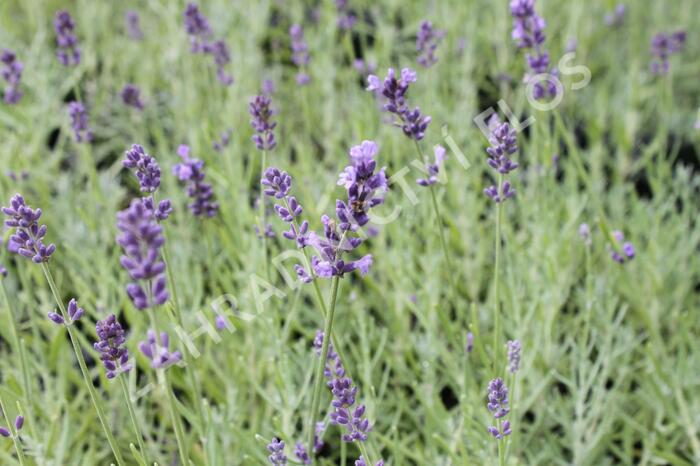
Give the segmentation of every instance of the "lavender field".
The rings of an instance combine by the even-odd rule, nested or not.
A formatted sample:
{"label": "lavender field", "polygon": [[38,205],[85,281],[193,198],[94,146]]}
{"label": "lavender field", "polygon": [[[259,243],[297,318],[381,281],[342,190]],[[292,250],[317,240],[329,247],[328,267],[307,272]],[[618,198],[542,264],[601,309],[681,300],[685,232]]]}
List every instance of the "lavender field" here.
{"label": "lavender field", "polygon": [[700,465],[700,3],[696,0],[649,1],[453,0],[410,2],[395,0],[199,0],[0,0],[0,436],[0,465],[75,466],[172,466],[299,465],[332,466]]}

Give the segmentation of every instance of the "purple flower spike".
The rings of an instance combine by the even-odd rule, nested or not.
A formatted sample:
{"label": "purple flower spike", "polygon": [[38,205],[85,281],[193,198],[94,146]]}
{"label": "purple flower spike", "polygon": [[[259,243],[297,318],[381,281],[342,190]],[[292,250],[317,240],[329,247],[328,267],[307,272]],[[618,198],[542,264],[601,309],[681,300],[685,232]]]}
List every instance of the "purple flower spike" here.
{"label": "purple flower spike", "polygon": [[136,86],[132,84],[125,85],[120,94],[122,100],[125,105],[135,108],[139,110],[143,110],[144,106],[140,96],[140,89]]}
{"label": "purple flower spike", "polygon": [[125,23],[128,36],[133,40],[137,41],[143,39],[144,36],[140,26],[140,19],[138,13],[135,11],[127,11],[125,15]]}
{"label": "purple flower spike", "polygon": [[159,341],[157,341],[155,332],[149,329],[147,333],[147,340],[140,342],[138,346],[140,351],[150,360],[152,368],[157,369],[165,369],[181,361],[183,356],[180,351],[169,352],[169,335],[165,332],[161,332]]}
{"label": "purple flower spike", "polygon": [[75,27],[75,22],[67,11],[62,10],[56,13],[54,19],[54,27],[56,35],[56,41],[58,48],[56,54],[60,63],[65,66],[75,66],[80,63],[81,55],[80,49],[77,44],[77,38],[74,31]]}
{"label": "purple flower spike", "polygon": [[219,152],[223,151],[223,149],[229,145],[230,139],[233,131],[230,128],[220,134],[220,140],[212,142],[212,146],[215,151]]}
{"label": "purple flower spike", "polygon": [[405,97],[411,83],[416,81],[416,74],[412,69],[404,68],[401,72],[401,77],[397,78],[394,70],[390,68],[387,76],[383,82],[376,75],[368,75],[368,85],[367,90],[374,92],[381,96],[386,101],[383,105],[383,110],[395,115],[399,120],[393,124],[400,127],[406,136],[417,141],[424,139],[425,132],[431,120],[431,116],[423,116],[417,106],[412,111],[408,106]]}
{"label": "purple flower spike", "polygon": [[[511,0],[510,6],[513,19],[513,25],[512,38],[516,41],[518,48],[531,50],[534,54],[527,54],[526,58],[530,71],[525,75],[524,82],[529,82],[533,75],[548,73],[556,75],[555,70],[549,71],[549,54],[541,49],[545,40],[544,30],[546,23],[535,11],[535,0]],[[557,96],[557,88],[554,80],[549,79],[535,83],[533,91],[533,97],[538,100],[542,99],[548,96],[553,97]]]}
{"label": "purple flower spike", "polygon": [[[496,378],[489,383],[488,390],[489,390],[487,408],[493,415],[495,419],[499,420],[499,425],[501,419],[509,413],[508,390],[501,378]],[[510,423],[506,419],[500,427],[488,426],[488,430],[498,441],[511,434]]]}
{"label": "purple flower spike", "polygon": [[211,35],[211,30],[207,18],[199,12],[199,7],[193,3],[189,3],[186,7],[183,16],[185,29],[190,38],[191,50],[194,53],[203,53],[207,51],[208,40]]}
{"label": "purple flower spike", "polygon": [[684,49],[686,40],[686,32],[681,30],[670,34],[660,33],[654,36],[651,42],[651,53],[654,58],[650,66],[652,73],[659,75],[664,75],[670,70],[670,56],[680,52]]}
{"label": "purple flower spike", "polygon": [[[633,259],[636,255],[635,249],[631,242],[625,242],[624,234],[620,231],[612,231],[612,235],[617,244],[613,246],[608,244],[608,249],[613,260],[621,264]],[[621,243],[622,255],[617,251]]]}
{"label": "purple flower spike", "polygon": [[71,124],[74,134],[75,141],[79,143],[92,141],[93,137],[93,133],[88,124],[88,115],[84,106],[81,102],[73,101],[68,104],[68,113],[71,120]]}
{"label": "purple flower spike", "polygon": [[521,343],[517,340],[509,340],[507,344],[509,367],[509,371],[512,373],[516,373],[519,369],[521,354]]}
{"label": "purple flower spike", "polygon": [[9,251],[30,259],[35,263],[47,262],[56,249],[54,244],[45,245],[43,241],[47,231],[46,225],[40,225],[38,222],[42,214],[41,209],[31,209],[25,202],[24,198],[17,193],[10,201],[10,207],[3,207],[2,212],[6,215],[5,226],[9,228],[15,228],[15,233],[9,237],[8,248]]}
{"label": "purple flower spike", "polygon": [[24,67],[23,63],[18,60],[15,53],[5,48],[0,55],[0,62],[4,65],[0,73],[0,74],[7,83],[7,86],[4,91],[4,102],[11,105],[16,104],[19,102],[23,95],[23,91],[21,91],[19,87],[22,74]]}
{"label": "purple flower spike", "polygon": [[214,201],[214,193],[211,184],[205,182],[204,167],[204,162],[200,160],[189,157],[190,150],[188,146],[182,145],[178,148],[178,153],[184,162],[173,167],[173,173],[177,176],[179,180],[187,182],[187,194],[193,200],[189,207],[193,215],[199,217],[204,216],[209,217],[213,217],[217,215],[219,207],[218,203]]}
{"label": "purple flower spike", "polygon": [[605,24],[609,27],[617,28],[623,25],[626,13],[626,6],[621,3],[617,4],[613,12],[613,13],[605,15]]}
{"label": "purple flower spike", "polygon": [[[363,456],[360,456],[358,460],[355,461],[355,466],[368,466],[365,461]],[[381,459],[374,465],[377,466],[384,466],[384,461],[385,460]]]}
{"label": "purple flower spike", "polygon": [[121,325],[116,319],[114,313],[105,319],[96,323],[96,332],[99,339],[93,346],[100,353],[100,357],[106,370],[106,375],[108,379],[114,378],[121,373],[125,373],[130,371],[132,367],[128,360],[129,358],[128,351],[125,346],[126,338]]}
{"label": "purple flower spike", "polygon": [[295,448],[295,455],[300,462],[305,465],[310,465],[311,461],[310,457],[303,443],[297,442]]}
{"label": "purple flower spike", "polygon": [[336,0],[335,2],[338,15],[337,24],[338,28],[344,31],[349,31],[353,28],[357,21],[357,17],[350,10],[348,4],[348,0]]}
{"label": "purple flower spike", "polygon": [[9,438],[11,435],[10,431],[7,428],[0,426],[0,436],[7,438]]}
{"label": "purple flower spike", "polygon": [[310,77],[304,71],[310,60],[307,43],[305,41],[303,28],[298,24],[294,24],[289,28],[289,33],[291,41],[292,57],[292,61],[300,70],[300,71],[296,79],[298,85],[301,86],[308,84],[310,81]]}
{"label": "purple flower spike", "polygon": [[[518,167],[517,163],[512,161],[510,157],[518,150],[515,130],[511,129],[507,122],[501,122],[495,113],[489,121],[489,126],[490,134],[489,138],[490,146],[486,149],[489,156],[487,161],[489,166],[501,175],[507,175]],[[509,181],[506,181],[502,184],[500,193],[497,186],[493,185],[486,188],[483,192],[495,202],[499,203],[515,196],[515,189],[513,189]]]}
{"label": "purple flower spike", "polygon": [[231,85],[234,81],[233,76],[227,73],[225,69],[225,66],[230,63],[231,59],[229,49],[224,40],[217,40],[207,46],[206,51],[213,56],[216,67],[216,75],[219,82],[225,86]]}
{"label": "purple flower spike", "polygon": [[282,466],[287,464],[287,458],[284,453],[285,443],[275,437],[271,441],[267,446],[268,451],[270,452],[270,456],[268,456],[270,463],[274,466]]}
{"label": "purple flower spike", "polygon": [[435,55],[435,51],[445,35],[444,31],[434,29],[432,22],[426,20],[421,23],[417,36],[416,43],[416,49],[418,53],[417,62],[421,65],[426,68],[430,67],[437,62],[437,58]]}
{"label": "purple flower spike", "polygon": [[18,415],[15,420],[15,423],[14,423],[16,431],[20,431],[23,427],[24,423],[24,418],[22,415]]}
{"label": "purple flower spike", "polygon": [[264,193],[268,196],[274,197],[278,199],[283,199],[290,192],[292,179],[287,173],[276,168],[268,168],[264,173],[264,177],[261,181],[261,185],[265,186]]}
{"label": "purple flower spike", "polygon": [[276,145],[275,136],[273,131],[277,123],[272,121],[273,111],[270,98],[265,95],[258,95],[251,100],[249,107],[249,111],[252,116],[251,124],[257,133],[253,136],[253,140],[259,150],[272,150]]}
{"label": "purple flower spike", "polygon": [[124,167],[133,171],[139,182],[141,191],[147,193],[153,193],[159,188],[160,184],[161,170],[156,160],[145,152],[144,148],[138,144],[133,144],[131,149],[125,152],[125,158],[122,163]]}
{"label": "purple flower spike", "polygon": [[434,163],[430,163],[426,161],[426,170],[428,177],[426,178],[420,178],[416,180],[417,184],[425,187],[433,185],[438,182],[438,176],[440,168],[446,158],[446,151],[444,147],[437,145],[434,149],[434,154],[435,156]]}
{"label": "purple flower spike", "polygon": [[[136,308],[141,310],[165,303],[169,297],[166,287],[165,270],[165,265],[160,256],[160,250],[165,240],[162,233],[162,227],[156,222],[152,210],[147,207],[141,199],[134,199],[129,208],[117,214],[117,227],[123,233],[117,237],[117,242],[123,249],[125,254],[121,258],[121,263],[134,281],[127,286],[127,292]],[[145,282],[150,285],[146,287],[148,294],[140,282]]]}

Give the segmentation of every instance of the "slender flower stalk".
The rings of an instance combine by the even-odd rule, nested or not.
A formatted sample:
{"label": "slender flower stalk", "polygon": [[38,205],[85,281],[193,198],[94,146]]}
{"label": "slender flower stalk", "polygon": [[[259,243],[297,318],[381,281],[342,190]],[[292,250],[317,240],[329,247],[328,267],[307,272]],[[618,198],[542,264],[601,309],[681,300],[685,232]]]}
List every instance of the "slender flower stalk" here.
{"label": "slender flower stalk", "polygon": [[20,466],[28,464],[25,457],[24,452],[19,433],[22,429],[24,424],[24,418],[22,415],[18,415],[15,419],[14,424],[10,423],[4,401],[0,396],[0,411],[2,411],[5,422],[8,428],[0,426],[0,436],[7,438],[11,436]]}

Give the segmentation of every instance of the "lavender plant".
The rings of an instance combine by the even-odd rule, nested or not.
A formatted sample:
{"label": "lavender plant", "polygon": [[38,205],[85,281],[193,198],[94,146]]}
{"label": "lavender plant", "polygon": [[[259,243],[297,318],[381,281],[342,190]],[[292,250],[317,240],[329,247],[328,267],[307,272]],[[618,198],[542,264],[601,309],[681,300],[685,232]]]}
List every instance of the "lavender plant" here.
{"label": "lavender plant", "polygon": [[0,55],[0,61],[4,65],[0,73],[7,85],[4,91],[4,102],[11,105],[18,103],[24,94],[20,87],[20,81],[24,67],[23,63],[18,60],[16,54],[10,50],[4,49]]}

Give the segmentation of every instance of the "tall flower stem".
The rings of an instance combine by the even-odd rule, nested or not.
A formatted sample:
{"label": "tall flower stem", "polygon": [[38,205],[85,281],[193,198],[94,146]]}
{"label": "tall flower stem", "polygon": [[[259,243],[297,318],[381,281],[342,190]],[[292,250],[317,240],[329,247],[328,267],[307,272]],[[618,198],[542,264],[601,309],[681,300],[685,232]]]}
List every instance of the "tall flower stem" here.
{"label": "tall flower stem", "polygon": [[117,378],[118,378],[126,401],[127,407],[134,432],[137,438],[140,452],[142,456],[146,461],[147,464],[151,464],[148,461],[148,457],[143,440],[143,436],[139,427],[132,401],[125,379],[125,374],[118,374]]}
{"label": "tall flower stem", "polygon": [[375,464],[372,460],[368,452],[366,445],[362,442],[357,442],[358,447],[365,461],[365,462],[368,466],[372,466]]}
{"label": "tall flower stem", "polygon": [[[176,402],[169,379],[164,369],[156,369],[158,383],[165,392],[172,423],[175,434],[178,447],[178,451],[182,465],[189,465],[189,458],[186,446],[185,439],[184,430],[181,423],[181,420],[177,412]],[[153,310],[149,308],[148,313],[154,331],[156,335],[156,348],[161,344],[159,328]]]}
{"label": "tall flower stem", "polygon": [[[448,280],[450,284],[450,292],[454,291],[454,286],[451,262],[447,246],[447,243],[443,229],[443,222],[440,213],[436,195],[433,184],[429,188],[431,195],[433,211],[436,218],[437,227],[439,231],[439,235],[443,252],[448,270]],[[425,161],[425,156],[421,147],[418,141],[414,140],[416,150],[421,161]]]}
{"label": "tall flower stem", "polygon": [[332,284],[332,288],[329,308],[325,319],[324,334],[320,357],[315,376],[314,389],[312,397],[311,411],[308,423],[309,433],[309,437],[308,450],[311,455],[314,450],[315,424],[319,412],[320,406],[321,390],[323,385],[324,371],[330,343],[335,311],[338,290],[340,280],[340,276],[334,276]]}
{"label": "tall flower stem", "polygon": [[[265,197],[261,188],[259,200],[259,212],[260,220],[259,233],[262,239],[264,258],[264,264],[267,279],[270,281],[270,273],[268,261],[267,240],[265,229],[266,229],[265,220],[266,216],[265,201]],[[267,160],[267,150],[263,149],[262,151],[261,168],[260,180],[264,178]]]}
{"label": "tall flower stem", "polygon": [[25,458],[23,449],[20,441],[18,432],[14,424],[10,422],[4,402],[4,401],[0,396],[0,409],[3,413],[4,418],[5,422],[10,430],[16,453],[17,453],[18,459],[20,466],[27,464]]}
{"label": "tall flower stem", "polygon": [[[495,245],[494,283],[494,324],[493,347],[493,370],[496,377],[499,373],[498,368],[499,362],[501,329],[500,314],[500,273],[501,251],[501,235],[502,213],[502,198],[501,202],[497,202],[496,208]],[[498,192],[501,196],[503,183],[503,175],[499,173],[498,186]]]}
{"label": "tall flower stem", "polygon": [[[64,325],[67,331],[77,359],[86,386],[106,437],[112,451],[119,466],[125,464],[117,445],[116,441],[107,423],[106,418],[96,391],[92,383],[89,372],[76,336],[75,336],[71,325]],[[47,263],[44,262],[40,265],[64,320],[69,323],[69,318]]]}
{"label": "tall flower stem", "polygon": [[22,373],[24,396],[29,403],[32,399],[30,389],[31,391],[26,362],[22,345],[19,338],[19,333],[15,319],[15,315],[9,301],[6,290],[0,277],[0,293],[2,295],[5,306],[8,312],[8,316],[12,333],[13,343],[14,349],[18,354],[20,361],[20,366]]}

